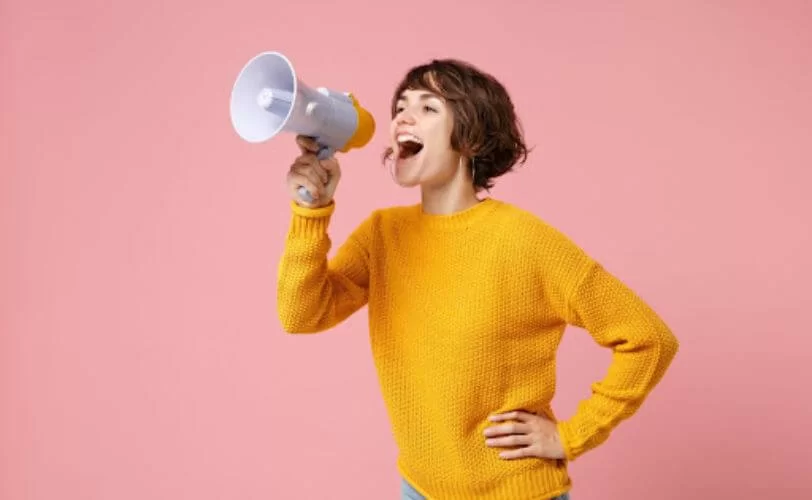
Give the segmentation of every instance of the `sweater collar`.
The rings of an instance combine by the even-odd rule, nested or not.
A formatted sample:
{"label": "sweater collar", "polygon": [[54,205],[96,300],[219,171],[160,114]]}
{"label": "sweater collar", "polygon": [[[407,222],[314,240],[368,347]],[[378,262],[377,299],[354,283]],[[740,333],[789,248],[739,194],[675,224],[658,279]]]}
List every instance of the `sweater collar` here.
{"label": "sweater collar", "polygon": [[497,200],[490,198],[484,198],[475,205],[460,211],[449,214],[432,214],[424,212],[420,204],[415,206],[416,216],[420,227],[432,230],[452,231],[457,230],[463,230],[469,228],[482,218],[493,211],[500,204]]}

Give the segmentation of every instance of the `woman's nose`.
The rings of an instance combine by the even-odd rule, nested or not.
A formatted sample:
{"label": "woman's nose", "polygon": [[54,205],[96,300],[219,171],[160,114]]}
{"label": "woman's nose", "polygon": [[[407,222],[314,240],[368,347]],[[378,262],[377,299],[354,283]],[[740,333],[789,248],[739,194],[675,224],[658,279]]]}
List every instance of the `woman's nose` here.
{"label": "woman's nose", "polygon": [[400,125],[401,124],[414,124],[414,117],[407,109],[399,113],[396,119],[396,124]]}

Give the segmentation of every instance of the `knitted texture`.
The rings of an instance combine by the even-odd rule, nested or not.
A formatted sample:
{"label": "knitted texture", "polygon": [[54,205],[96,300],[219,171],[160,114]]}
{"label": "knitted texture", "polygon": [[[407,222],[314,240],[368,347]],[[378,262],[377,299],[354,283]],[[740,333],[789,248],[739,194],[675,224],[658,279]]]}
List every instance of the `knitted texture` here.
{"label": "knitted texture", "polygon": [[[292,204],[292,220],[278,274],[278,314],[285,332],[314,333],[330,329],[364,306],[368,306],[371,348],[399,454],[397,466],[401,474],[427,498],[445,500],[481,498],[511,500],[551,498],[572,488],[566,463],[605,441],[614,427],[634,413],[659,380],[677,352],[678,342],[661,319],[631,290],[557,230],[535,216],[508,203],[489,198],[466,210],[450,215],[424,214],[419,205],[376,210],[354,230],[331,258],[328,226],[336,204],[314,210]],[[567,324],[586,329],[599,345],[613,349],[613,362],[604,379],[593,384],[591,397],[581,402],[571,420],[557,420],[550,405],[555,391],[556,352]],[[490,425],[488,415],[520,408],[556,420],[567,460],[538,459],[505,460],[498,456],[500,449],[486,446],[483,430]]]}

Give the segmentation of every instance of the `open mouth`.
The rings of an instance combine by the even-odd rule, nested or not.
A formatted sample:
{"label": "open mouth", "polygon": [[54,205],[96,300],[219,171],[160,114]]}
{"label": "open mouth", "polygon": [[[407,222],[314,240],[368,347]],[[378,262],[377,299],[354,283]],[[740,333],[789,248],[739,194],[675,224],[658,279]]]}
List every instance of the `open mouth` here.
{"label": "open mouth", "polygon": [[411,134],[402,134],[397,137],[399,148],[399,158],[406,159],[413,157],[419,153],[423,148],[423,143],[421,139]]}

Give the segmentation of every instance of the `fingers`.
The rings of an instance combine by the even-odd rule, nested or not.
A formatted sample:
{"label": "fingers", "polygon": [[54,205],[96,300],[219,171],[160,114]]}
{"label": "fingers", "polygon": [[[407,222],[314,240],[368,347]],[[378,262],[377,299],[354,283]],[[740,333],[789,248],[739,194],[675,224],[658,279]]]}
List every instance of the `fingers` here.
{"label": "fingers", "polygon": [[319,161],[315,161],[317,160],[316,156],[321,149],[321,147],[314,138],[301,135],[296,136],[296,141],[301,151],[303,157],[308,157],[313,156],[314,162],[323,168],[329,171],[335,171],[339,163],[332,157]]}
{"label": "fingers", "polygon": [[511,450],[506,450],[499,453],[499,456],[504,459],[509,460],[524,458],[535,457],[536,455],[534,451],[529,447],[524,447]]}
{"label": "fingers", "polygon": [[486,428],[484,433],[487,438],[485,442],[487,446],[496,447],[514,447],[527,446],[533,444],[532,429],[530,425],[519,422],[493,426]]}
{"label": "fingers", "polygon": [[533,444],[533,437],[527,434],[514,434],[506,436],[486,439],[486,445],[494,447],[512,447],[527,446]]}
{"label": "fingers", "polygon": [[490,422],[505,422],[487,427],[484,431],[486,445],[492,447],[509,448],[499,452],[500,458],[509,460],[530,457],[540,457],[545,456],[543,430],[539,426],[540,417],[527,411],[517,410],[489,416]]}
{"label": "fingers", "polygon": [[301,176],[305,178],[314,185],[318,186],[318,191],[323,192],[326,183],[321,176],[317,173],[315,169],[305,167],[303,168],[299,166],[294,166],[292,169],[292,174]]}
{"label": "fingers", "polygon": [[307,171],[313,171],[322,184],[326,184],[330,179],[330,175],[321,163],[316,159],[315,155],[309,154],[304,154],[295,160],[293,166],[302,172]]}
{"label": "fingers", "polygon": [[486,428],[485,435],[489,437],[485,440],[485,444],[490,447],[511,448],[513,449],[500,451],[499,456],[504,459],[514,459],[534,456],[533,448],[536,443],[536,439],[532,432],[531,426],[524,423],[512,423]]}
{"label": "fingers", "polygon": [[529,434],[532,430],[531,426],[525,423],[509,423],[507,424],[493,426],[486,428],[484,432],[485,436],[490,437],[502,436],[516,434]]}
{"label": "fingers", "polygon": [[308,176],[292,173],[289,178],[289,188],[293,196],[298,199],[300,198],[299,191],[298,193],[299,187],[304,187],[309,192],[313,199],[313,201],[318,201],[322,194],[323,188],[319,183],[313,182]]}
{"label": "fingers", "polygon": [[526,422],[536,417],[536,415],[531,414],[531,413],[519,410],[489,416],[489,420],[493,422],[498,422],[511,420],[515,420],[523,422]]}
{"label": "fingers", "polygon": [[[295,200],[303,202],[308,206],[321,206],[329,202],[333,196],[340,178],[340,169],[338,160],[332,157],[324,160],[319,160],[317,155],[321,147],[314,138],[302,135],[296,135],[296,142],[301,151],[301,155],[295,159],[288,174],[288,187]],[[300,187],[304,187],[313,196],[313,201],[302,200],[302,196],[298,192]]]}
{"label": "fingers", "polygon": [[296,142],[300,149],[303,154],[311,153],[316,154],[320,149],[320,147],[316,141],[311,137],[300,135],[296,135]]}

